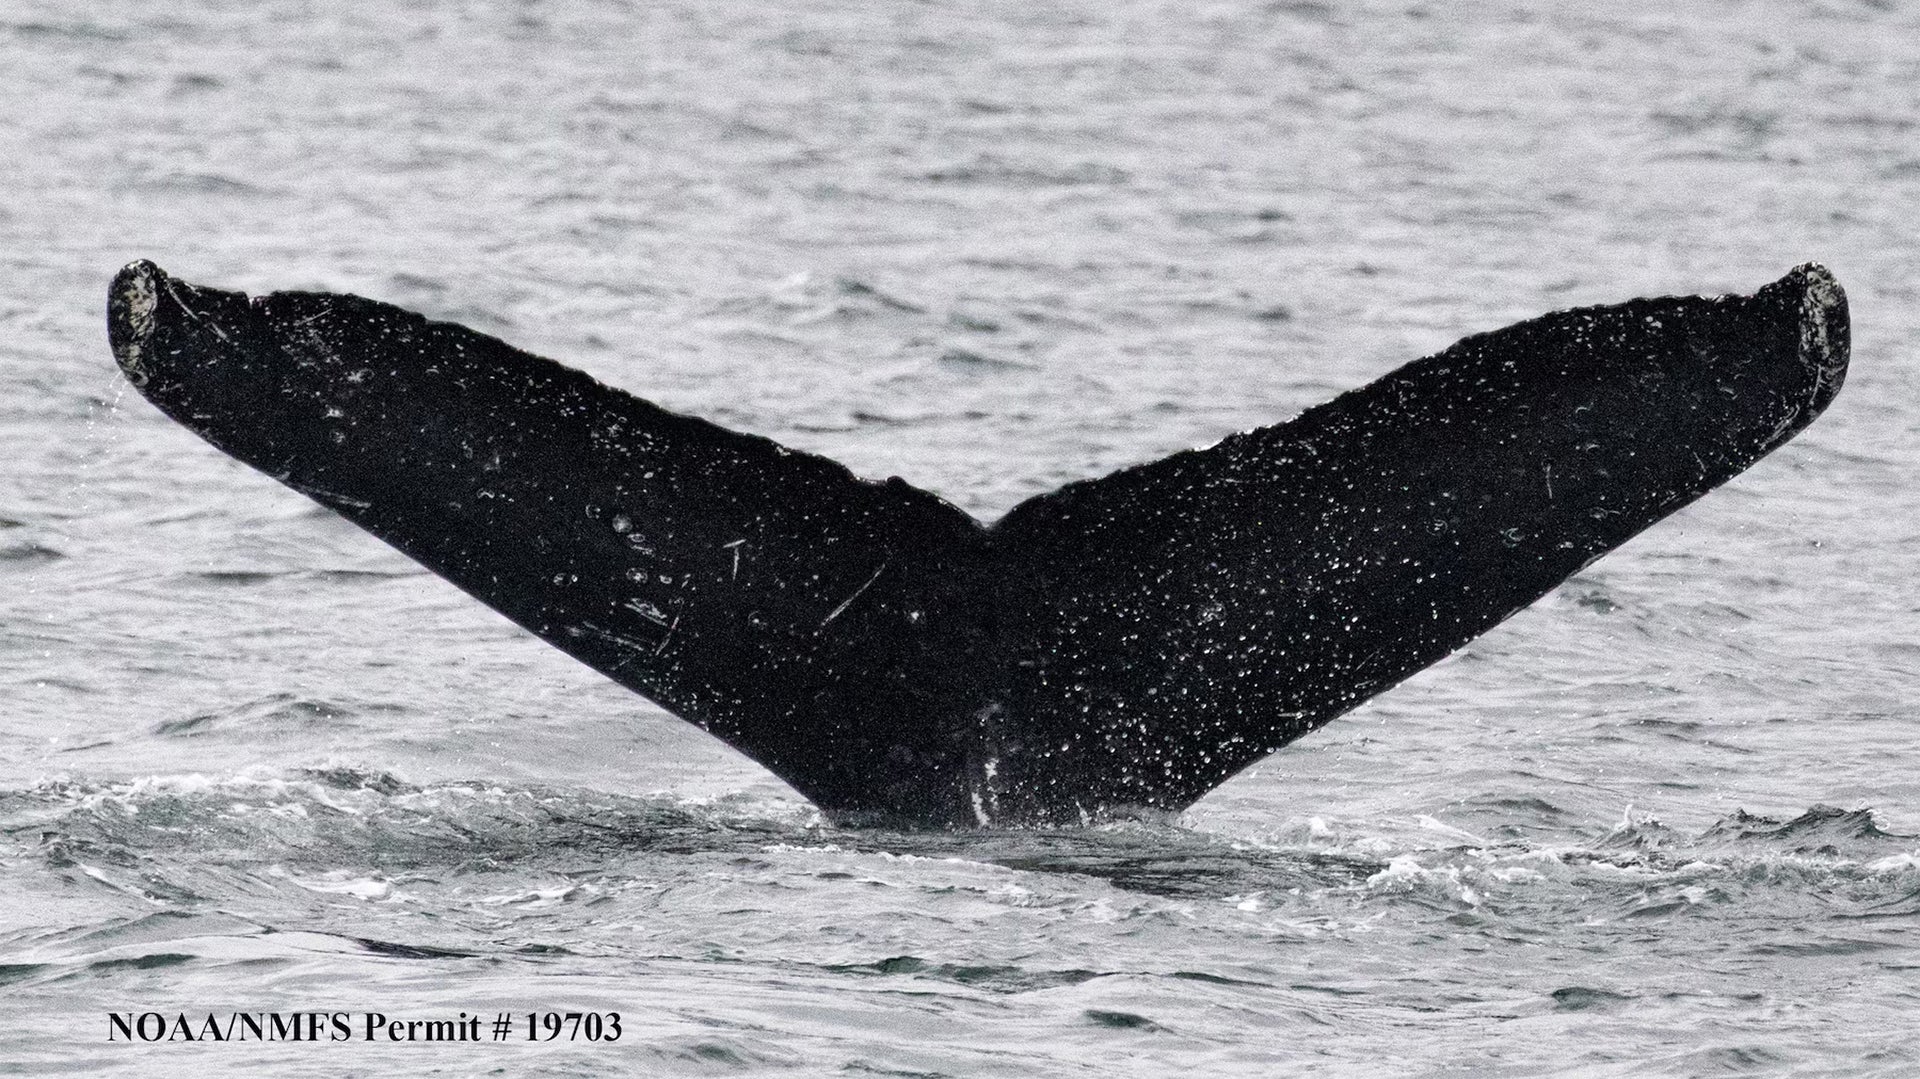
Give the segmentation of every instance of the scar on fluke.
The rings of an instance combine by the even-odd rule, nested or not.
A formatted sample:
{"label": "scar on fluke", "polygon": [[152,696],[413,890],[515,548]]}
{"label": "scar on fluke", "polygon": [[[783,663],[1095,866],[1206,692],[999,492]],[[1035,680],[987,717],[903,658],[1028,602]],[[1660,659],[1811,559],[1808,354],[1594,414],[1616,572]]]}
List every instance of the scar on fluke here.
{"label": "scar on fluke", "polygon": [[1809,424],[1841,388],[1849,345],[1845,293],[1826,269],[1808,263],[1748,296],[1666,297],[1558,312],[1464,340],[1286,421],[1031,498],[989,523],[899,479],[866,481],[835,462],[668,410],[478,332],[356,296],[287,291],[256,297],[188,284],[143,261],[124,268],[109,289],[109,337],[122,369],[147,399],[211,443],[340,513],[540,637],[756,759],[838,820],[933,826],[1051,822],[1186,806],[1240,770],[1420,670],[1532,602],[1590,562],[1742,470]]}

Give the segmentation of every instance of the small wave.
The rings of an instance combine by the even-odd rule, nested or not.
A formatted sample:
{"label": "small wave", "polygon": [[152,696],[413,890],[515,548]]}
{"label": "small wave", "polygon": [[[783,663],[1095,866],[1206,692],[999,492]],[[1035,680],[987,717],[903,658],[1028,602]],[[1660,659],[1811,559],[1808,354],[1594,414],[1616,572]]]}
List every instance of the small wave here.
{"label": "small wave", "polygon": [[1335,23],[1337,12],[1334,6],[1321,0],[1276,0],[1267,6],[1268,11],[1295,16],[1307,21],[1322,23]]}
{"label": "small wave", "polygon": [[1003,325],[999,320],[979,315],[958,311],[950,311],[947,316],[946,323],[953,328],[981,333],[997,333],[1003,330]]}
{"label": "small wave", "polygon": [[1096,1009],[1088,1009],[1083,1014],[1096,1025],[1109,1028],[1150,1031],[1156,1031],[1162,1029],[1159,1025],[1143,1016],[1133,1013]]}
{"label": "small wave", "polygon": [[164,720],[154,726],[153,733],[163,736],[195,736],[209,733],[216,729],[241,729],[255,727],[283,730],[289,727],[336,729],[342,722],[361,715],[361,708],[335,701],[304,698],[288,693],[274,693],[225,709],[197,713],[187,717]]}
{"label": "small wave", "polygon": [[1258,893],[1313,892],[1356,885],[1381,869],[1383,863],[1370,857],[1312,849],[1254,847],[1164,822],[1126,821],[1077,830],[1019,830],[954,834],[843,833],[835,839],[856,850],[880,847],[896,856],[919,855],[986,863],[1023,873],[1078,876],[1098,880],[1121,891],[1168,899],[1228,900]]}
{"label": "small wave", "polygon": [[203,581],[213,584],[246,587],[261,584],[275,580],[286,575],[278,572],[238,570],[208,570],[204,571],[188,571],[181,575],[188,579]]}
{"label": "small wave", "polygon": [[305,769],[298,773],[332,789],[355,791],[364,790],[391,797],[402,794],[417,793],[422,789],[406,783],[388,772],[380,771],[367,771],[344,766],[320,769]]}
{"label": "small wave", "polygon": [[175,77],[169,92],[174,96],[186,96],[218,90],[226,84],[216,76],[199,73],[186,73]]}
{"label": "small wave", "polygon": [[990,356],[968,349],[952,347],[942,350],[937,361],[943,366],[961,371],[978,372],[1001,370],[1035,370],[1032,364]]}
{"label": "small wave", "polygon": [[215,717],[207,712],[186,718],[161,721],[153,727],[153,733],[163,736],[172,736],[190,734],[205,730],[213,724]]}
{"label": "small wave", "polygon": [[468,958],[482,953],[414,941],[400,942],[353,933],[304,929],[282,930],[262,922],[222,912],[167,910],[130,918],[109,918],[106,922],[39,934],[40,939],[27,941],[10,964],[0,965],[0,986],[93,979],[135,971],[162,970],[200,965],[211,968],[310,958],[317,955],[363,955],[380,959],[431,960]]}
{"label": "small wave", "polygon": [[1574,599],[1575,606],[1601,614],[1611,614],[1620,610],[1621,606],[1602,588],[1588,588],[1580,592]]}
{"label": "small wave", "polygon": [[0,562],[43,563],[66,559],[65,553],[54,548],[37,543],[30,543],[0,545]]}
{"label": "small wave", "polygon": [[1570,986],[1555,990],[1549,995],[1553,1000],[1557,1009],[1568,1011],[1610,1010],[1631,1001],[1635,998],[1630,994],[1619,993],[1608,990],[1581,986]]}
{"label": "small wave", "polygon": [[861,409],[857,409],[851,413],[851,418],[858,424],[885,427],[909,427],[923,425],[926,421],[926,417],[896,417]]}
{"label": "small wave", "polygon": [[[715,1065],[742,1072],[793,1068],[802,1058],[792,1050],[757,1040],[750,1045],[745,1039],[726,1040],[714,1038],[681,1041],[671,1040],[653,1042],[646,1049],[648,1055],[685,1066],[689,1064],[701,1069],[712,1069]],[[651,1070],[642,1066],[638,1073],[647,1074]]]}
{"label": "small wave", "polygon": [[158,952],[118,959],[102,960],[86,964],[87,973],[107,974],[124,969],[151,970],[179,966],[193,962],[197,957],[189,954],[169,952]]}
{"label": "small wave", "polygon": [[388,280],[392,287],[399,291],[417,293],[442,294],[446,292],[448,287],[446,283],[437,278],[403,271],[390,274]]}
{"label": "small wave", "polygon": [[1523,818],[1531,823],[1540,824],[1564,821],[1569,815],[1567,810],[1543,798],[1532,795],[1513,795],[1507,796],[1492,795],[1468,799],[1466,804],[1498,811],[1503,815]]}
{"label": "small wave", "polygon": [[348,870],[331,870],[317,877],[302,877],[277,866],[270,870],[268,874],[288,881],[311,892],[345,896],[363,900],[382,900],[390,898],[394,893],[393,881],[379,876],[359,876]]}
{"label": "small wave", "polygon": [[42,963],[9,963],[0,965],[0,988],[30,980],[48,969],[50,965]]}
{"label": "small wave", "polygon": [[428,571],[422,568],[395,570],[331,569],[305,571],[302,575],[312,580],[350,584],[388,581],[428,575]]}
{"label": "small wave", "polygon": [[1100,972],[1081,969],[1059,970],[1030,970],[1010,965],[972,965],[932,962],[910,954],[859,964],[829,965],[825,969],[837,973],[869,975],[910,975],[954,983],[1000,993],[1017,993],[1079,984],[1103,976]]}
{"label": "small wave", "polygon": [[130,39],[130,34],[125,30],[86,22],[67,23],[24,22],[6,24],[7,29],[20,37],[58,38],[86,42],[122,42]]}
{"label": "small wave", "polygon": [[1891,949],[1905,950],[1904,942],[1889,940],[1865,940],[1850,938],[1829,937],[1821,939],[1802,941],[1768,942],[1753,946],[1752,952],[1759,955],[1800,957],[1856,955]]}
{"label": "small wave", "polygon": [[468,958],[480,954],[475,952],[417,944],[407,944],[356,937],[350,939],[368,951],[381,956],[404,959],[425,959]]}
{"label": "small wave", "polygon": [[1787,821],[1749,814],[1742,810],[1713,824],[1700,839],[1705,843],[1720,841],[1739,844],[1757,844],[1798,853],[1834,854],[1845,848],[1871,845],[1887,840],[1913,839],[1917,837],[1897,835],[1880,830],[1870,809],[1845,810],[1827,805],[1815,805],[1799,816]]}
{"label": "small wave", "polygon": [[216,173],[200,173],[174,172],[160,175],[142,182],[143,186],[188,192],[195,194],[241,196],[252,198],[269,196],[278,192],[245,181]]}
{"label": "small wave", "polygon": [[1130,182],[1133,176],[1125,169],[1097,162],[1083,161],[1064,166],[1019,163],[992,154],[983,154],[968,162],[930,171],[919,176],[921,180],[938,184],[999,185],[1025,187],[1104,185],[1117,186]]}
{"label": "small wave", "polygon": [[864,282],[851,278],[841,277],[834,280],[843,295],[867,299],[882,307],[896,311],[917,314],[925,314],[926,308],[920,305],[892,295]]}

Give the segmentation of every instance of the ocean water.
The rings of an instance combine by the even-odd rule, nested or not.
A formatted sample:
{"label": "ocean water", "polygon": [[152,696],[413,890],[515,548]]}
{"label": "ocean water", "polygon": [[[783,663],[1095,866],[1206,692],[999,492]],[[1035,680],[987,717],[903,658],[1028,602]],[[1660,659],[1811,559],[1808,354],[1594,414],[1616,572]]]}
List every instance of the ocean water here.
{"label": "ocean water", "polygon": [[[1920,491],[1912,479],[1920,430],[1920,14],[1896,2],[1525,5],[1392,3],[424,3],[59,5],[0,3],[0,1071],[260,1075],[1908,1075],[1920,1070]],[[1808,433],[1456,655],[1228,783],[1175,822],[919,835],[836,829],[755,765],[533,639],[338,519],[210,449],[126,391],[104,343],[104,284],[135,256],[208,285],[354,291],[469,324],[662,403],[926,487],[987,518],[1036,492],[1273,421],[1467,335],[1549,310],[1649,294],[1750,291],[1808,258],[1828,263],[1851,294],[1855,349],[1848,389]],[[425,1021],[484,1016],[479,1043],[135,1041],[114,1037],[109,1016],[321,1012]],[[491,1039],[496,1014],[619,1012],[619,1041]]]}

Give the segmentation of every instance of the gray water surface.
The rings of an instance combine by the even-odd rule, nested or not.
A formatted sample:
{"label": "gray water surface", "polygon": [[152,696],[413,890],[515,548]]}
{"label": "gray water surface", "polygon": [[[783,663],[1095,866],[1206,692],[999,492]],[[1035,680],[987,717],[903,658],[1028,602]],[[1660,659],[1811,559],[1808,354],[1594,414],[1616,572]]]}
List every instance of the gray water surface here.
{"label": "gray water surface", "polygon": [[[1158,3],[205,3],[0,4],[0,1070],[205,1074],[844,1075],[1910,1075],[1920,1068],[1919,492],[1915,489],[1920,185],[1920,17],[1900,3],[1585,4]],[[1831,265],[1853,300],[1855,366],[1840,400],[1805,435],[1448,660],[1234,780],[1176,822],[939,836],[837,830],[750,762],[538,642],[328,513],[207,447],[125,390],[104,344],[104,284],[135,256],[208,285],[355,291],[475,326],[666,405],[926,487],[987,518],[1042,490],[1271,422],[1464,336],[1549,310],[1649,294],[1750,291],[1807,258]],[[133,1045],[109,1041],[108,1011],[376,1011],[411,1018],[554,1010],[619,1011],[625,1033],[611,1045]]]}

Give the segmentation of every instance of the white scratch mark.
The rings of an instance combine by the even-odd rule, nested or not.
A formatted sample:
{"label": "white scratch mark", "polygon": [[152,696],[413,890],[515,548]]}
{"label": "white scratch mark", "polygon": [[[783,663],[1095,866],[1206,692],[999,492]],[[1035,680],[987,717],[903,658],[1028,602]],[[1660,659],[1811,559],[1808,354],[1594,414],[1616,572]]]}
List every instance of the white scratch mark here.
{"label": "white scratch mark", "polygon": [[[607,630],[591,622],[582,621],[579,625],[579,629],[627,650],[632,654],[647,650],[649,643]],[[627,661],[623,659],[621,666]]]}
{"label": "white scratch mark", "polygon": [[669,624],[666,615],[656,606],[638,597],[634,597],[621,605],[626,608],[633,611],[642,617],[664,627]]}
{"label": "white scratch mark", "polygon": [[336,503],[360,510],[370,509],[371,502],[314,486],[301,484],[290,481],[284,474],[275,477],[299,492],[324,503]]}
{"label": "white scratch mark", "polygon": [[231,338],[215,323],[203,321],[200,314],[191,309],[181,297],[175,287],[174,281],[170,278],[166,282],[167,291],[184,313],[195,322],[204,324],[218,337],[225,343],[231,343]]}
{"label": "white scratch mark", "polygon": [[822,622],[822,628],[840,615],[874,583],[884,571],[888,564],[886,559],[881,564],[867,580],[858,589],[831,612]]}
{"label": "white scratch mark", "polygon": [[666,635],[662,639],[654,651],[654,655],[658,656],[666,648],[678,626],[681,617],[676,616],[668,627]]}

